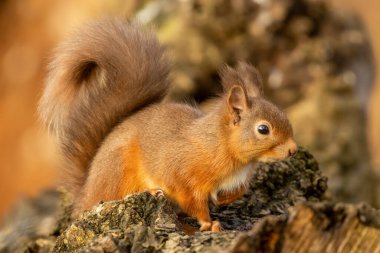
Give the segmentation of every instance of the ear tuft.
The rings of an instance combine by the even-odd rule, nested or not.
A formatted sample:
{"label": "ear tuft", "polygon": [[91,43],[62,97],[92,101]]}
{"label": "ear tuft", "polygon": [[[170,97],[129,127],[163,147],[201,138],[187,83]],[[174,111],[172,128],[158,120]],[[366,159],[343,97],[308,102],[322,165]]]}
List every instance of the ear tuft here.
{"label": "ear tuft", "polygon": [[239,62],[236,68],[231,68],[228,66],[223,67],[220,72],[221,80],[225,91],[228,91],[232,86],[237,85],[242,86],[246,93],[247,97],[259,97],[263,96],[263,84],[262,77],[258,70],[253,66],[245,62]]}
{"label": "ear tuft", "polygon": [[263,96],[263,82],[262,77],[259,71],[253,66],[252,65],[245,62],[239,62],[238,66],[237,66],[236,70],[239,76],[242,80],[247,91],[247,95],[250,97],[259,97]]}

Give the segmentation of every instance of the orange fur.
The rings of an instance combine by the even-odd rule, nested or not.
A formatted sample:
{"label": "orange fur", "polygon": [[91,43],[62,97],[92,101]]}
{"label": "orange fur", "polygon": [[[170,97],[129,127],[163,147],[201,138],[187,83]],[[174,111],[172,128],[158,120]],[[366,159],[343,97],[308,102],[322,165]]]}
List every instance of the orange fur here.
{"label": "orange fur", "polygon": [[134,139],[127,147],[127,149],[124,154],[122,154],[124,162],[123,165],[123,179],[116,198],[118,199],[122,198],[128,194],[141,192],[148,188],[144,183],[143,185],[144,180],[143,179],[147,176],[142,173],[141,164],[141,160],[139,144],[137,139]]}
{"label": "orange fur", "polygon": [[246,191],[247,187],[243,185],[236,189],[236,190],[228,192],[220,192],[217,196],[217,198],[215,204],[218,205],[224,205],[232,203],[234,201],[242,196]]}
{"label": "orange fur", "polygon": [[213,101],[209,112],[205,113],[195,107],[184,104],[158,102],[168,88],[167,76],[168,68],[162,49],[153,35],[137,24],[114,20],[108,20],[90,25],[59,49],[53,62],[46,87],[40,105],[41,116],[58,134],[69,174],[68,180],[75,198],[74,216],[93,207],[97,202],[118,199],[133,193],[148,191],[154,194],[162,192],[177,204],[186,213],[197,218],[202,230],[221,231],[220,222],[210,219],[208,203],[210,199],[219,205],[232,202],[244,193],[251,178],[254,162],[283,159],[294,154],[297,149],[290,124],[283,112],[262,97],[262,78],[254,67],[242,61],[236,68],[225,67],[221,72],[221,78],[225,91],[221,97]]}

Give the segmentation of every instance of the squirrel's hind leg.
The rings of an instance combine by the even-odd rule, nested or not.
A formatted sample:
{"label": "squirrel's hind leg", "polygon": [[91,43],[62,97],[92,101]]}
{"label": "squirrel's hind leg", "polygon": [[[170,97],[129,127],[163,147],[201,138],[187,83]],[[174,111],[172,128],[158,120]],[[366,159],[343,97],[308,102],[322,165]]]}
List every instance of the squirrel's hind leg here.
{"label": "squirrel's hind leg", "polygon": [[195,197],[194,195],[184,194],[176,194],[175,199],[180,207],[183,211],[191,216],[196,217],[200,226],[200,231],[207,231],[218,232],[222,231],[221,225],[218,220],[212,221],[209,214],[208,195]]}

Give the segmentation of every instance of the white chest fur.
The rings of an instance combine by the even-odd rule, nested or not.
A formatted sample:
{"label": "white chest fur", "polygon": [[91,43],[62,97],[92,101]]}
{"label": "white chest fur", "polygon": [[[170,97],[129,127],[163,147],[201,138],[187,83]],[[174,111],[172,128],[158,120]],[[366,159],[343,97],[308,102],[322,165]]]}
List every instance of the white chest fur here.
{"label": "white chest fur", "polygon": [[236,173],[231,176],[220,183],[217,189],[213,192],[212,191],[211,197],[216,201],[217,197],[218,192],[222,191],[226,192],[230,192],[238,188],[243,185],[247,184],[249,181],[251,177],[253,170],[253,164],[248,164],[236,171]]}

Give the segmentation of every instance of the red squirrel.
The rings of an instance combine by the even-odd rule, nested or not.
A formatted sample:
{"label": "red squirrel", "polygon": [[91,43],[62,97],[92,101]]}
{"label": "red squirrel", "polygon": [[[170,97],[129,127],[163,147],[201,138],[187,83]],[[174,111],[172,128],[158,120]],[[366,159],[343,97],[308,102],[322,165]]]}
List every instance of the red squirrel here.
{"label": "red squirrel", "polygon": [[46,84],[39,105],[39,113],[45,124],[56,134],[63,156],[68,185],[74,195],[74,217],[101,201],[116,200],[133,193],[161,191],[172,200],[187,214],[196,218],[200,225],[200,231],[221,231],[219,222],[210,218],[208,205],[210,200],[216,204],[228,204],[243,195],[250,181],[254,163],[267,162],[288,158],[297,152],[291,125],[283,112],[263,97],[262,77],[252,65],[241,62],[234,68],[226,66],[219,72],[224,93],[215,100],[207,113],[194,106],[179,103],[161,102],[171,84],[168,79],[169,67],[167,56],[152,31],[133,21],[112,19],[94,22],[79,30],[58,47],[49,68]]}

